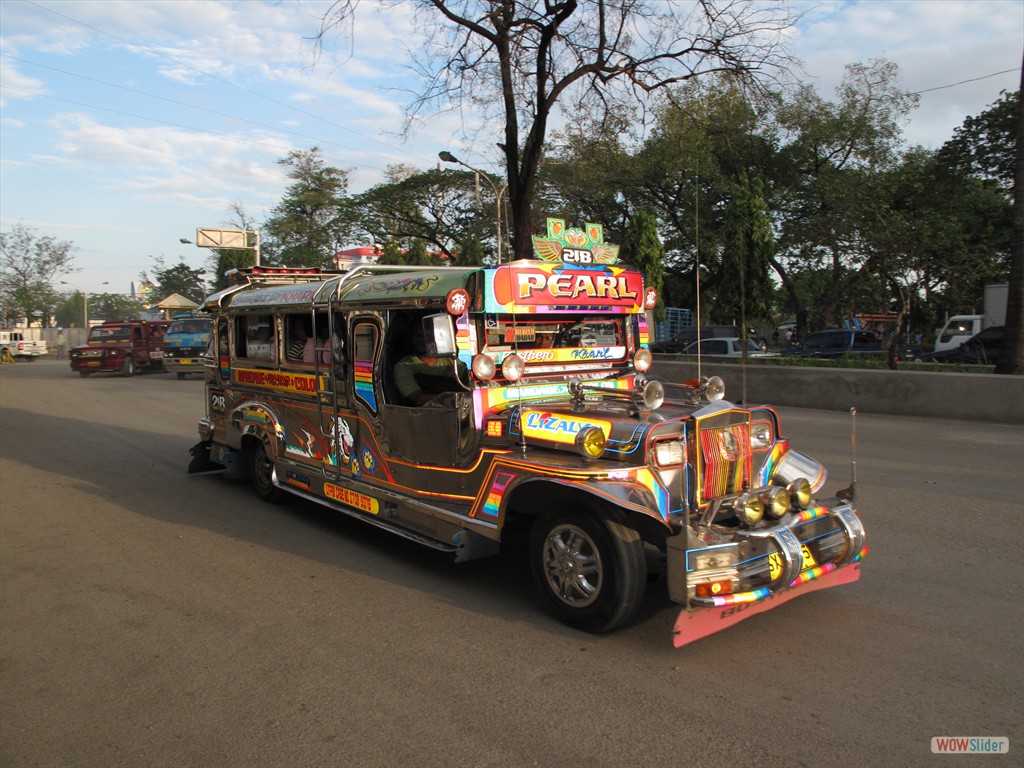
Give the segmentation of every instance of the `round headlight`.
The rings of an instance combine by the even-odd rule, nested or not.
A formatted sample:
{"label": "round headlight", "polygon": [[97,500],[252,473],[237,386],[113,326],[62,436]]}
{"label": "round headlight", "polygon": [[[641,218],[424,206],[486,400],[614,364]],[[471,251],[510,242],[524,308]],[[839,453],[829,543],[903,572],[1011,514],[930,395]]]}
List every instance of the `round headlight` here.
{"label": "round headlight", "polygon": [[502,375],[509,381],[518,381],[522,376],[525,368],[525,364],[522,358],[515,353],[505,358],[502,364]]}
{"label": "round headlight", "polygon": [[779,519],[789,510],[790,504],[790,494],[784,489],[780,487],[774,487],[767,492],[764,499],[766,512],[772,519]]}
{"label": "round headlight", "polygon": [[641,348],[635,353],[633,361],[635,369],[641,372],[645,372],[651,368],[653,361],[653,356],[649,350]]}
{"label": "round headlight", "polygon": [[487,355],[479,354],[473,359],[472,368],[474,375],[478,380],[487,381],[493,378],[496,372],[496,367],[493,358]]}
{"label": "round headlight", "polygon": [[717,376],[712,376],[706,380],[703,386],[705,395],[710,402],[716,402],[724,398],[725,394],[725,385],[723,380]]}
{"label": "round headlight", "polygon": [[594,426],[587,426],[578,431],[575,441],[576,448],[582,457],[589,459],[596,459],[602,457],[606,444],[606,438],[602,429]]}
{"label": "round headlight", "polygon": [[737,506],[737,513],[743,522],[747,525],[752,527],[758,523],[763,518],[764,512],[764,504],[758,496],[750,494],[741,498]]}
{"label": "round headlight", "polygon": [[644,407],[649,410],[655,410],[663,404],[665,395],[664,387],[662,383],[658,381],[648,381],[643,389],[643,399]]}
{"label": "round headlight", "polygon": [[798,478],[790,483],[786,489],[789,494],[792,505],[799,509],[806,509],[812,501],[812,490],[809,481],[805,478]]}

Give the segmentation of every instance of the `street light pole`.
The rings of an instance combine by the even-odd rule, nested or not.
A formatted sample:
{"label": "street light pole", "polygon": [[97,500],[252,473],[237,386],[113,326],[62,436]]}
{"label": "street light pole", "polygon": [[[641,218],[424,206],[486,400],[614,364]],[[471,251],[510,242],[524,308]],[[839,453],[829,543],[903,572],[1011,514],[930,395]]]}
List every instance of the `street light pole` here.
{"label": "street light pole", "polygon": [[502,200],[508,189],[508,182],[503,183],[500,187],[489,174],[460,160],[448,151],[441,151],[438,156],[442,161],[460,165],[474,172],[478,179],[482,176],[491,186],[496,198],[496,235],[497,261],[500,266],[502,259],[502,238],[503,234],[502,221],[502,213],[503,207]]}
{"label": "street light pole", "polygon": [[[88,295],[87,289],[81,289],[83,300],[83,319],[84,323],[83,326],[85,330],[89,329]],[[90,287],[90,289],[110,284],[108,280],[102,282]],[[66,281],[60,281],[61,284],[72,285]]]}

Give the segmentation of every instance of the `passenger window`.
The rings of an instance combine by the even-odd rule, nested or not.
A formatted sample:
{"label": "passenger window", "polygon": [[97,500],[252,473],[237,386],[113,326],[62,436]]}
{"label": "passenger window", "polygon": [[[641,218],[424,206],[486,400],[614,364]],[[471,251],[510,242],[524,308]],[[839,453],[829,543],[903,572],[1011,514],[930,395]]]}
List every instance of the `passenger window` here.
{"label": "passenger window", "polygon": [[286,334],[285,347],[285,361],[290,364],[296,363],[313,362],[312,321],[310,313],[284,315],[284,325]]}
{"label": "passenger window", "polygon": [[236,318],[236,347],[235,351],[236,357],[262,361],[272,361],[276,360],[274,325],[274,319],[272,315],[244,315]]}

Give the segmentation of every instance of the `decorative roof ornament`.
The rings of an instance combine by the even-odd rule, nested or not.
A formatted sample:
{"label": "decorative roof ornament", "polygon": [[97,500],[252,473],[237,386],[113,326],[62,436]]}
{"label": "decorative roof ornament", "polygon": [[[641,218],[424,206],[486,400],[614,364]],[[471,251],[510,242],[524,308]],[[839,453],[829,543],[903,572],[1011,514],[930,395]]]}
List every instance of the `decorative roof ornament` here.
{"label": "decorative roof ornament", "polygon": [[613,265],[618,261],[619,246],[604,243],[603,225],[592,223],[586,223],[583,229],[571,227],[566,228],[564,219],[547,218],[547,237],[532,236],[534,251],[539,260],[551,262],[561,262],[579,265]]}

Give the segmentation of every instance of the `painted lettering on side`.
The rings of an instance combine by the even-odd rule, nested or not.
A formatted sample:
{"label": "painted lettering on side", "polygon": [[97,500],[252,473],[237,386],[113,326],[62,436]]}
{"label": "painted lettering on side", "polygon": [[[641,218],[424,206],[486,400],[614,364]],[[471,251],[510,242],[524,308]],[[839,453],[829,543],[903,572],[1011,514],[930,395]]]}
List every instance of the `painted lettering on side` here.
{"label": "painted lettering on side", "polygon": [[235,384],[260,387],[297,393],[312,394],[317,392],[317,385],[316,376],[260,369],[234,369]]}
{"label": "painted lettering on side", "polygon": [[606,436],[610,434],[611,426],[609,422],[597,420],[581,420],[562,414],[538,411],[525,411],[522,418],[522,427],[524,435],[561,443],[573,443],[579,431],[588,426],[595,426],[602,429]]}
{"label": "painted lettering on side", "polygon": [[363,511],[376,515],[379,511],[379,504],[377,500],[373,498],[329,483],[325,483],[324,488],[324,493],[326,497]]}

